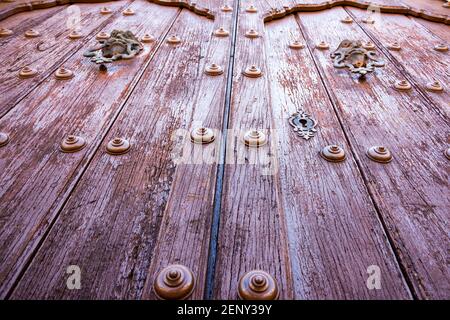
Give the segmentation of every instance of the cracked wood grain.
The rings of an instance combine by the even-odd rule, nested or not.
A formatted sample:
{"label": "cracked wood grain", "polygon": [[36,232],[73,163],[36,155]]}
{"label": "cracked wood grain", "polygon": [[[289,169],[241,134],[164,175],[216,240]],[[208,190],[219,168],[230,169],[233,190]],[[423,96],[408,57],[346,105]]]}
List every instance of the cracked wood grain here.
{"label": "cracked wood grain", "polygon": [[[178,13],[180,9],[161,7],[147,3],[137,2],[130,6],[137,11],[135,16],[119,16],[104,27],[103,31],[110,32],[116,28],[131,29],[139,38],[148,32],[158,39],[157,43],[145,44],[145,50],[134,59],[119,61],[109,66],[108,73],[99,73],[98,67],[82,55],[85,50],[80,50],[67,61],[66,66],[75,71],[75,77],[67,81],[58,81],[51,77],[41,84],[6,116],[0,120],[0,127],[11,135],[11,142],[1,150],[0,159],[1,174],[0,179],[0,239],[3,244],[0,250],[0,273],[1,279],[0,294],[3,298],[8,294],[52,225],[61,207],[66,201],[81,175],[89,163],[92,156],[138,80],[143,69],[153,56],[158,44]],[[59,151],[59,143],[67,134],[79,134],[87,140],[87,147],[77,154],[64,154]],[[65,286],[59,285],[53,297],[64,292]],[[86,208],[77,204],[84,213],[74,218],[78,219],[84,216]],[[93,38],[86,47],[95,45],[97,41]],[[31,297],[31,292],[25,292],[22,297]],[[64,267],[58,274],[64,276],[65,272]],[[57,274],[47,274],[53,278]],[[95,189],[96,185],[90,187]]]}

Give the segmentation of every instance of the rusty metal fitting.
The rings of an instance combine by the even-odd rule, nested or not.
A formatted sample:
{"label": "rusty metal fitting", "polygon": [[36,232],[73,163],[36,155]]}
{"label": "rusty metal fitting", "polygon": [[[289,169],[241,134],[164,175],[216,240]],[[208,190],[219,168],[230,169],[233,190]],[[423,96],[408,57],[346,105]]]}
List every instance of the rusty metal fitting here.
{"label": "rusty metal fitting", "polygon": [[391,153],[386,147],[382,146],[373,146],[368,149],[366,155],[367,153],[368,158],[376,162],[383,163],[387,163],[391,161],[393,157]]}
{"label": "rusty metal fitting", "polygon": [[65,153],[73,153],[79,151],[84,148],[86,144],[85,140],[81,137],[73,135],[70,135],[63,139],[63,140],[60,145],[60,150]]}
{"label": "rusty metal fitting", "polygon": [[192,271],[188,267],[181,265],[170,265],[158,273],[153,285],[154,291],[158,298],[165,300],[183,300],[189,297],[192,293],[195,287],[195,279]]}
{"label": "rusty metal fitting", "polygon": [[274,300],[278,299],[279,293],[278,286],[276,281],[271,275],[264,271],[260,270],[253,270],[243,275],[239,281],[238,290],[238,294],[241,299],[246,300]]}
{"label": "rusty metal fitting", "polygon": [[112,155],[120,155],[124,154],[128,152],[131,146],[129,142],[130,141],[124,140],[126,139],[116,137],[109,141],[106,147],[106,152]]}

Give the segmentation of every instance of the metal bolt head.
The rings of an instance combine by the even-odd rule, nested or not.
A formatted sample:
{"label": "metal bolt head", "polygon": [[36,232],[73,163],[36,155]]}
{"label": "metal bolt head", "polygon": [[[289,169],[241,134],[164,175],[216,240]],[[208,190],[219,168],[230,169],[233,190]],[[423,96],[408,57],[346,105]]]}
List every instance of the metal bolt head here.
{"label": "metal bolt head", "polygon": [[233,10],[232,7],[227,4],[226,4],[221,7],[221,11],[226,12],[231,12]]}
{"label": "metal bolt head", "polygon": [[126,140],[122,138],[116,137],[109,141],[106,147],[106,152],[112,155],[120,155],[124,154],[128,152],[131,146],[129,142],[129,141]]}
{"label": "metal bolt head", "polygon": [[73,153],[81,150],[85,147],[86,143],[84,139],[81,137],[73,135],[70,135],[63,139],[63,140],[60,145],[60,150],[65,153]]}
{"label": "metal bolt head", "polygon": [[324,42],[326,41],[320,41],[322,42],[318,43],[316,47],[319,49],[324,50],[329,49],[329,47],[328,43]]}
{"label": "metal bolt head", "polygon": [[70,70],[63,66],[56,70],[55,74],[55,78],[59,80],[66,80],[71,79],[74,75],[74,73]]}
{"label": "metal bolt head", "polygon": [[146,34],[141,38],[141,42],[146,43],[150,43],[155,41],[155,40],[152,35],[148,34]]}
{"label": "metal bolt head", "polygon": [[375,49],[375,44],[373,42],[369,41],[367,42],[362,45],[364,49],[369,50]]}
{"label": "metal bolt head", "polygon": [[25,31],[25,37],[30,38],[32,38],[40,36],[40,35],[39,31],[32,29],[28,29],[30,30]]}
{"label": "metal bolt head", "polygon": [[292,49],[302,49],[304,48],[304,44],[297,40],[295,40],[289,44],[289,47]]}
{"label": "metal bolt head", "polygon": [[374,24],[375,22],[374,18],[370,16],[368,17],[363,19],[362,21],[367,24]]}
{"label": "metal bolt head", "polygon": [[441,43],[439,44],[438,44],[434,46],[434,50],[441,52],[446,52],[448,51],[448,47],[445,43]]}
{"label": "metal bolt head", "polygon": [[394,85],[395,89],[402,91],[406,91],[411,89],[412,87],[410,83],[407,80],[403,79],[404,80],[400,80],[396,81]]}
{"label": "metal bolt head", "polygon": [[442,92],[444,89],[442,85],[439,81],[435,80],[426,85],[426,89],[430,91],[437,92]]}
{"label": "metal bolt head", "polygon": [[82,33],[76,30],[74,30],[69,33],[68,38],[73,40],[81,38],[83,36]]}
{"label": "metal bolt head", "polygon": [[251,147],[259,147],[264,145],[267,144],[267,140],[266,136],[263,132],[258,130],[253,129],[248,131],[244,134],[243,140],[245,145]]}
{"label": "metal bolt head", "polygon": [[214,35],[220,37],[225,37],[229,35],[229,32],[222,27],[218,28],[218,29],[214,31]]}
{"label": "metal bolt head", "polygon": [[107,33],[102,31],[101,33],[100,31],[100,33],[96,35],[96,39],[99,40],[105,40],[110,38],[110,35]]}
{"label": "metal bolt head", "polygon": [[447,158],[448,159],[450,160],[450,147],[446,149],[444,153],[444,154]]}
{"label": "metal bolt head", "polygon": [[207,144],[212,142],[215,140],[215,136],[213,130],[209,128],[204,127],[200,127],[198,128],[194,128],[191,132],[191,141],[196,144]]}
{"label": "metal bolt head", "polygon": [[112,13],[112,10],[107,7],[103,7],[100,9],[100,13],[103,14],[108,14]]}
{"label": "metal bolt head", "polygon": [[247,31],[245,35],[248,38],[257,38],[259,37],[259,33],[255,30],[253,29],[251,29]]}
{"label": "metal bolt head", "polygon": [[345,152],[342,148],[337,145],[330,145],[325,147],[321,150],[320,155],[326,160],[332,162],[340,162],[345,160],[346,156]]}
{"label": "metal bolt head", "polygon": [[130,16],[130,15],[134,15],[135,13],[133,9],[129,8],[127,8],[127,9],[123,11],[123,15]]}
{"label": "metal bolt head", "polygon": [[238,294],[241,299],[246,300],[275,300],[278,298],[279,294],[278,286],[276,281],[271,275],[264,271],[260,270],[253,270],[243,275],[239,281],[238,290]]}
{"label": "metal bolt head", "polygon": [[254,5],[250,5],[250,6],[246,8],[246,12],[250,13],[254,13],[258,12],[258,10]]}
{"label": "metal bolt head", "polygon": [[396,41],[395,42],[389,43],[387,46],[387,48],[394,51],[398,51],[402,49],[401,48],[400,44]]}
{"label": "metal bolt head", "polygon": [[174,35],[171,36],[167,38],[167,42],[170,44],[178,44],[182,41],[181,40],[178,36]]}
{"label": "metal bolt head", "polygon": [[2,147],[8,144],[10,139],[9,140],[9,136],[6,133],[2,132],[0,132],[0,147]]}
{"label": "metal bolt head", "polygon": [[343,23],[348,23],[348,24],[353,22],[353,19],[349,16],[347,16],[340,21]]}
{"label": "metal bolt head", "polygon": [[388,149],[384,146],[372,146],[374,147],[370,147],[365,154],[369,157],[368,158],[376,162],[383,163],[389,163],[392,159],[393,157],[389,149]]}
{"label": "metal bolt head", "polygon": [[158,298],[165,300],[183,300],[189,297],[192,293],[194,289],[195,285],[195,279],[193,274],[191,270],[185,266],[181,265],[169,265],[169,266],[160,271],[155,279],[153,287],[156,294]]}

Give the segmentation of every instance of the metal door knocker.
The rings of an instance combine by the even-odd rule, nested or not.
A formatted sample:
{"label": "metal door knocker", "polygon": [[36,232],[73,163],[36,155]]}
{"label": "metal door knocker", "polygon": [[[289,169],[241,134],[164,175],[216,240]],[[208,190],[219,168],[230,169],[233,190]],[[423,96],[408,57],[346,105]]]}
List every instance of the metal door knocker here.
{"label": "metal door knocker", "polygon": [[131,31],[113,30],[108,38],[100,41],[100,44],[84,53],[84,57],[90,57],[92,62],[102,65],[105,69],[104,63],[110,63],[120,59],[130,59],[136,56],[143,49],[143,45],[141,43],[134,35]]}
{"label": "metal door knocker", "polygon": [[381,67],[385,65],[384,61],[378,58],[377,54],[373,51],[365,49],[363,46],[361,41],[356,41],[344,40],[334,52],[330,55],[333,60],[334,67],[339,68],[348,68],[350,72],[358,74],[363,77],[368,73],[374,71],[375,67]]}
{"label": "metal door knocker", "polygon": [[295,133],[296,131],[298,135],[306,140],[312,138],[315,134],[317,130],[315,128],[317,125],[317,121],[310,116],[310,115],[303,111],[297,111],[289,118],[289,122],[293,129]]}

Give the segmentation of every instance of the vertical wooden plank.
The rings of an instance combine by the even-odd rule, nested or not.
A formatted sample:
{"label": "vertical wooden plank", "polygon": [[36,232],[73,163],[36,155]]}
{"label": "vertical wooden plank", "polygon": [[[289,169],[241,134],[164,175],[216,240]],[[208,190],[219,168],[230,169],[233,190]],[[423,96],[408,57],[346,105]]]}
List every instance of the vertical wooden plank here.
{"label": "vertical wooden plank", "polygon": [[[439,38],[435,36],[424,27],[411,18],[402,15],[390,14],[383,14],[375,24],[361,24],[361,26],[368,34],[374,43],[377,43],[392,63],[403,72],[408,80],[412,82],[416,90],[420,90],[427,99],[438,108],[438,112],[442,112],[448,116],[450,113],[450,99],[449,88],[445,88],[444,92],[432,92],[427,89],[427,84],[436,80],[440,82],[443,86],[447,86],[449,78],[450,59],[447,52],[438,52],[433,48],[442,42]],[[365,15],[364,11],[353,8],[346,9],[355,17],[359,20]],[[401,46],[401,50],[397,51],[389,50],[388,45],[394,42],[398,42]],[[447,30],[450,31],[450,26],[446,26]],[[413,36],[410,30],[414,30]]]}
{"label": "vertical wooden plank", "polygon": [[[186,104],[186,108],[193,110],[190,129],[201,126],[212,128],[216,133],[216,138],[213,143],[206,145],[197,145],[190,143],[189,132],[180,132],[182,143],[180,152],[186,157],[177,165],[172,185],[163,217],[155,251],[153,255],[144,291],[143,299],[157,299],[153,289],[153,283],[159,271],[170,264],[181,264],[191,268],[197,281],[191,299],[200,299],[204,298],[205,283],[208,260],[214,196],[217,168],[217,164],[221,141],[221,133],[230,56],[231,34],[233,19],[233,13],[220,11],[221,1],[210,1],[206,6],[212,10],[216,15],[210,32],[222,27],[231,33],[229,37],[210,36],[209,44],[199,65],[200,74],[197,76],[199,83],[198,91],[193,99]],[[224,74],[214,77],[204,74],[203,70],[211,63],[216,63],[224,69]]]}
{"label": "vertical wooden plank", "polygon": [[[245,273],[254,269],[262,269],[269,273],[277,280],[280,290],[280,298],[288,299],[293,297],[291,274],[285,228],[285,218],[279,196],[279,178],[272,135],[272,122],[269,111],[270,97],[267,73],[264,26],[262,20],[262,14],[267,8],[261,3],[257,3],[258,13],[247,13],[246,9],[249,3],[241,3],[238,22],[232,98],[231,104],[228,140],[218,245],[214,298],[223,299],[236,299],[239,278]],[[269,143],[261,148],[248,148],[242,141],[243,132],[251,129],[261,129],[268,135]],[[253,64],[262,69],[263,76],[259,78],[250,78],[243,76],[242,71]],[[262,37],[255,39],[246,38],[245,33],[250,29],[257,30]]]}
{"label": "vertical wooden plank", "polygon": [[[277,143],[280,171],[280,195],[287,224],[287,230],[296,299],[407,299],[411,296],[366,188],[346,139],[310,53],[308,49],[293,50],[288,45],[295,40],[305,42],[293,15],[266,24],[266,40],[267,64],[271,98],[270,104],[274,127],[277,131]],[[318,122],[316,135],[307,141],[299,137],[289,124],[288,117],[300,109],[312,115]],[[319,155],[320,149],[331,144],[337,144],[346,151],[346,161],[338,163],[328,162]],[[381,290],[372,290],[367,287],[368,268],[374,265],[378,266],[383,276],[381,280]]]}
{"label": "vertical wooden plank", "polygon": [[[100,73],[97,66],[82,55],[86,48],[96,45],[97,41],[93,38],[86,47],[76,53],[67,61],[66,66],[74,71],[75,75],[71,80],[61,81],[49,77],[0,121],[1,130],[10,134],[11,140],[7,146],[2,147],[0,158],[0,214],[0,240],[3,244],[0,250],[0,260],[3,261],[0,267],[0,295],[3,297],[8,294],[21,272],[52,225],[61,207],[65,202],[106,134],[157,48],[159,42],[163,41],[168,28],[180,11],[176,8],[167,8],[144,2],[137,2],[131,6],[137,13],[133,16],[121,15],[105,27],[105,32],[110,32],[114,29],[129,29],[140,38],[146,33],[153,34],[159,41],[144,45],[144,50],[133,59],[120,61],[108,66],[108,72]],[[86,148],[75,154],[64,154],[59,151],[59,146],[63,138],[70,133],[82,136],[87,142]]]}
{"label": "vertical wooden plank", "polygon": [[[330,51],[317,50],[314,45],[320,41],[327,41],[332,51],[344,39],[368,41],[367,35],[355,24],[344,24],[339,21],[348,14],[341,8],[336,8],[319,13],[303,13],[298,15],[300,24],[335,105],[358,164],[399,259],[404,272],[413,288],[416,296],[422,298],[448,298],[450,293],[449,281],[450,277],[446,261],[446,254],[448,247],[448,227],[445,222],[449,219],[448,210],[449,203],[448,192],[448,161],[444,154],[448,140],[447,134],[448,122],[414,90],[407,92],[399,92],[392,87],[395,80],[405,78],[403,74],[388,61],[385,67],[379,69],[364,82],[360,82],[350,77],[347,71],[342,69],[335,69],[329,56]],[[368,148],[375,145],[385,145],[392,151],[394,158],[390,164],[379,164],[368,159],[365,153]],[[387,58],[381,53],[382,59]]]}
{"label": "vertical wooden plank", "polygon": [[[24,30],[20,25],[12,29],[16,33],[4,40],[0,57],[3,62],[0,67],[0,102],[0,117],[4,116],[19,101],[50,75],[73,54],[86,46],[89,40],[93,37],[112,19],[112,15],[102,15],[99,11],[101,6],[93,4],[80,4],[81,16],[80,23],[82,27],[83,38],[75,40],[68,39],[68,35],[71,31],[67,25],[74,11],[67,11],[66,7],[60,8],[51,16],[34,27],[42,35],[35,38],[27,38],[23,35]],[[23,66],[29,66],[38,70],[38,75],[29,79],[22,79],[17,76]],[[122,15],[122,9],[132,1],[117,1],[109,4],[110,9],[116,12],[116,17]]]}
{"label": "vertical wooden plank", "polygon": [[[176,166],[171,156],[176,143],[171,139],[176,130],[189,128],[193,114],[194,101],[198,98],[201,68],[208,48],[213,24],[211,20],[198,16],[187,10],[183,10],[168,34],[177,34],[182,40],[180,44],[175,45],[164,42],[142,77],[105,139],[102,148],[98,150],[78,185],[61,212],[57,221],[13,294],[13,298],[106,298],[141,298],[164,212],[173,183]],[[129,140],[132,146],[128,154],[113,157],[104,151],[105,144],[117,135]],[[66,278],[65,269],[72,264],[80,266],[83,278],[81,290],[68,290],[65,286]],[[203,224],[192,221],[188,227],[195,237],[195,230],[205,228]],[[195,167],[185,169],[195,174]],[[200,185],[195,190],[209,187]],[[41,283],[41,288],[35,287],[35,283]],[[214,117],[212,109],[208,116]],[[204,111],[206,106],[199,106]]]}

